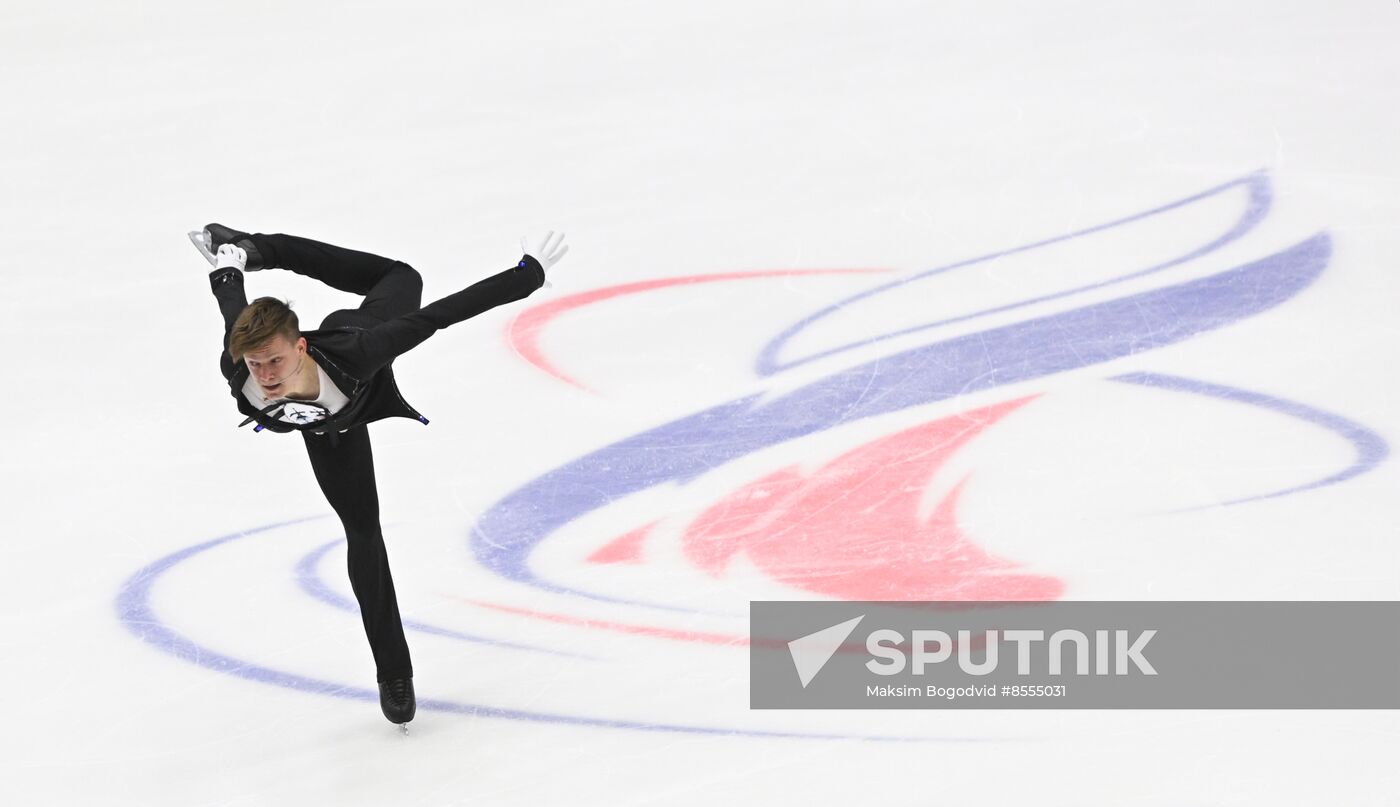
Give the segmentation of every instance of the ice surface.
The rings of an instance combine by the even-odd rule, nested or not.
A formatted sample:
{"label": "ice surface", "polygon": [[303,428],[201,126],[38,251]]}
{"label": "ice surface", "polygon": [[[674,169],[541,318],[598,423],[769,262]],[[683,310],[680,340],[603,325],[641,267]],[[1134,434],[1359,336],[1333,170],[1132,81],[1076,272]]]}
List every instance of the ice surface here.
{"label": "ice surface", "polygon": [[[1077,804],[1192,805],[1393,804],[1400,723],[1388,712],[769,712],[748,710],[745,607],[750,599],[1036,591],[1070,599],[1397,599],[1397,353],[1397,25],[1394,3],[735,3],[14,4],[0,11],[0,244],[7,437],[1,573],[9,730],[0,744],[0,795],[11,804]],[[433,421],[372,426],[386,536],[414,657],[420,710],[406,739],[378,714],[373,668],[344,574],[344,543],[295,437],[244,431],[215,366],[221,326],[202,260],[184,235],[211,219],[254,231],[293,233],[392,256],[420,269],[432,300],[515,263],[520,235],[565,230],[571,249],[546,290],[439,334],[396,363],[403,394]],[[249,275],[249,294],[289,296],[308,322],[355,300],[285,272]],[[973,548],[949,561],[952,529]],[[989,578],[978,557],[1014,564]]]}

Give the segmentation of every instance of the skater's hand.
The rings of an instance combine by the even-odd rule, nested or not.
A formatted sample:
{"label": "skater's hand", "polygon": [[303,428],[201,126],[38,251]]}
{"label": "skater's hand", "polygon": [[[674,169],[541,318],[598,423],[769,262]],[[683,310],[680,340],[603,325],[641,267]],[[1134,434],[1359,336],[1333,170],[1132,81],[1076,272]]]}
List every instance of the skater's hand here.
{"label": "skater's hand", "polygon": [[247,258],[245,250],[231,244],[221,245],[216,254],[216,269],[234,268],[240,271],[244,270]]}
{"label": "skater's hand", "polygon": [[[550,231],[541,241],[537,248],[532,250],[528,247],[525,236],[521,240],[522,252],[526,255],[533,257],[540,263],[547,276],[550,269],[561,260],[570,248],[563,244],[564,233],[560,233],[555,238],[555,231]],[[545,286],[551,285],[546,281]]]}

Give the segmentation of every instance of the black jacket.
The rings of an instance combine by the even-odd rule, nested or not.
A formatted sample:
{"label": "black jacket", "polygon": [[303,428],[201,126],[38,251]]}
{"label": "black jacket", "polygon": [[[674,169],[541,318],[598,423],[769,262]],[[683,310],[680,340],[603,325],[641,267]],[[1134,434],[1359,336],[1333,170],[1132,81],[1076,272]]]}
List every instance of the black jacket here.
{"label": "black jacket", "polygon": [[219,365],[240,410],[247,418],[241,425],[256,421],[259,427],[278,432],[309,431],[319,434],[332,434],[388,417],[404,417],[429,422],[402,398],[392,373],[392,361],[439,330],[500,305],[525,298],[544,284],[544,271],[536,259],[526,255],[519,264],[417,310],[385,322],[357,318],[355,310],[340,311],[328,317],[322,329],[302,332],[308,343],[308,353],[349,400],[343,409],[327,419],[300,427],[262,415],[241,392],[250,373],[245,362],[234,362],[227,349],[229,334],[239,314],[247,305],[242,272],[229,267],[210,273],[211,286],[225,321],[224,346]]}

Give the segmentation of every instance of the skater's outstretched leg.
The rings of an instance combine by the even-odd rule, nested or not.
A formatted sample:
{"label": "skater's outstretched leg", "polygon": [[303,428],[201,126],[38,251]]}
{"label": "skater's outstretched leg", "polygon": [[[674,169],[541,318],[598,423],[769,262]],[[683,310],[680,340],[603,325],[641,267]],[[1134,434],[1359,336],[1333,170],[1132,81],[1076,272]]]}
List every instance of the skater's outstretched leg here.
{"label": "skater's outstretched leg", "polygon": [[417,310],[421,307],[422,279],[418,272],[408,265],[394,261],[370,290],[358,308],[337,310],[328,315],[320,326],[324,329],[345,326],[370,328],[394,318]]}
{"label": "skater's outstretched leg", "polygon": [[249,250],[249,269],[257,263],[260,268],[278,267],[315,279],[339,290],[367,297],[360,309],[386,320],[417,309],[421,304],[421,277],[407,264],[370,253],[349,249],[302,237],[283,234],[246,233],[212,222],[204,228],[210,235],[211,249],[215,250],[224,243],[232,243]]}

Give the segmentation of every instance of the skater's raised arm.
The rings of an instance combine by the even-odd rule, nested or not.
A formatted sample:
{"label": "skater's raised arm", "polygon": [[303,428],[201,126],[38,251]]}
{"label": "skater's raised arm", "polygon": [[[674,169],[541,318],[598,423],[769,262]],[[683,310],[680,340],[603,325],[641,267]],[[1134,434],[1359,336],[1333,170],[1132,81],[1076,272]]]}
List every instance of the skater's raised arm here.
{"label": "skater's raised arm", "polygon": [[227,350],[230,331],[239,315],[247,305],[246,293],[244,288],[243,263],[237,254],[243,251],[227,245],[220,248],[216,260],[216,268],[209,275],[212,290],[217,300],[224,322],[223,350],[220,360],[220,369],[226,380],[234,374],[235,364]]}
{"label": "skater's raised arm", "polygon": [[551,244],[552,231],[536,250],[527,250],[517,265],[410,313],[391,320],[364,332],[361,338],[366,373],[372,373],[403,353],[415,347],[437,331],[501,305],[525,298],[545,283],[546,271],[567,252],[568,246],[561,247],[563,234]]}

